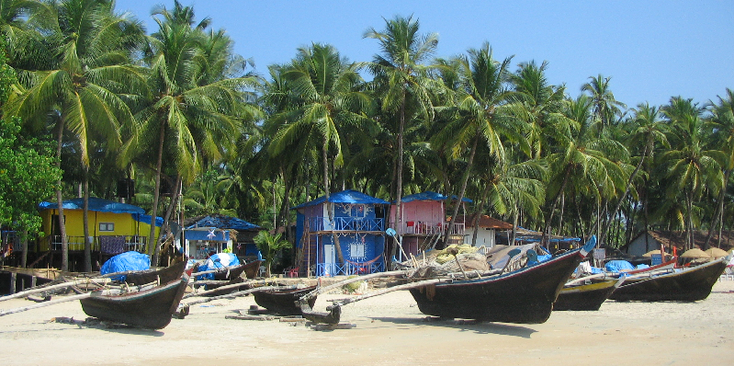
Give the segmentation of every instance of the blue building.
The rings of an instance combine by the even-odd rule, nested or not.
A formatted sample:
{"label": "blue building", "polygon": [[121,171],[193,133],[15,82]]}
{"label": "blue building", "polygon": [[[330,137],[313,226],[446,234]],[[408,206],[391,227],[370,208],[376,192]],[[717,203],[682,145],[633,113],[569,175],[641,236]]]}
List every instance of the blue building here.
{"label": "blue building", "polygon": [[389,211],[389,202],[352,190],[348,190],[331,194],[328,199],[322,197],[295,207],[297,214],[296,242],[297,254],[296,262],[299,266],[299,273],[303,275],[328,276],[375,273],[385,270],[385,226]]}

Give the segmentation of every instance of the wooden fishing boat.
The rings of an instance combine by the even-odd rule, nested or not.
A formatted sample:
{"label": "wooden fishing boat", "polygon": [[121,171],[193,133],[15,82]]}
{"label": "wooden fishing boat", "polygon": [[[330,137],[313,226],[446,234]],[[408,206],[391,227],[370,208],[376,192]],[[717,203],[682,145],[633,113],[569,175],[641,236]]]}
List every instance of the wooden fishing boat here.
{"label": "wooden fishing boat", "polygon": [[627,278],[624,284],[612,293],[610,299],[617,301],[681,301],[686,302],[702,300],[708,297],[713,286],[727,267],[727,257],[717,260],[693,267],[670,269],[648,272]]}
{"label": "wooden fishing boat", "polygon": [[80,300],[84,312],[88,315],[104,320],[126,324],[140,328],[161,329],[168,325],[181,300],[188,282],[188,275],[183,275],[181,279],[143,291],[120,294],[116,294],[108,290],[93,291],[90,296]]}
{"label": "wooden fishing boat", "polygon": [[[299,298],[309,293],[317,287],[315,285],[310,287],[295,289],[283,289],[271,288],[270,290],[254,292],[253,295],[257,304],[275,313],[283,315],[302,315],[301,307],[298,303]],[[314,296],[308,300],[309,307],[313,307],[317,298]]]}
{"label": "wooden fishing boat", "polygon": [[131,285],[141,285],[157,281],[160,284],[166,284],[181,278],[186,266],[186,261],[180,261],[162,269],[139,271],[132,272],[126,275],[125,282]]}
{"label": "wooden fishing boat", "polygon": [[496,322],[523,323],[543,323],[549,318],[558,295],[564,284],[579,264],[595,246],[596,241],[593,237],[584,247],[563,254],[543,262],[504,274],[488,277],[465,280],[456,279],[442,280],[436,283],[408,290],[416,301],[421,312],[444,318],[462,318]]}
{"label": "wooden fishing boat", "polygon": [[260,260],[256,260],[245,264],[244,266],[244,270],[245,276],[247,279],[254,279],[258,274],[262,261]]}
{"label": "wooden fishing boat", "polygon": [[604,301],[606,301],[609,297],[625,280],[625,276],[613,277],[602,276],[598,277],[591,276],[567,282],[560,292],[556,301],[553,306],[553,311],[565,311],[569,310],[578,311],[594,311],[599,309]]}

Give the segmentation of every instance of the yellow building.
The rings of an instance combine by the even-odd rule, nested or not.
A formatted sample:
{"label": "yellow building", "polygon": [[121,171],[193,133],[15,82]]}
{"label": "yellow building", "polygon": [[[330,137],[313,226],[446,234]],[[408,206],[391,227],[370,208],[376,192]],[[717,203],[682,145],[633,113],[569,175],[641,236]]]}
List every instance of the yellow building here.
{"label": "yellow building", "polygon": [[[151,215],[145,215],[145,210],[137,206],[98,198],[89,198],[89,233],[93,256],[93,267],[96,261],[102,262],[102,258],[132,250],[145,252],[147,240],[151,226]],[[61,238],[58,222],[58,203],[42,202],[38,207],[39,213],[43,220],[42,229],[45,236],[39,238],[34,248],[29,248],[29,263],[37,265],[42,261],[48,265],[54,266],[56,256],[60,262],[61,244]],[[72,263],[82,260],[84,248],[83,198],[67,200],[63,202],[66,235],[69,248],[70,269],[77,267]],[[162,224],[162,218],[158,217],[156,221],[156,238]]]}

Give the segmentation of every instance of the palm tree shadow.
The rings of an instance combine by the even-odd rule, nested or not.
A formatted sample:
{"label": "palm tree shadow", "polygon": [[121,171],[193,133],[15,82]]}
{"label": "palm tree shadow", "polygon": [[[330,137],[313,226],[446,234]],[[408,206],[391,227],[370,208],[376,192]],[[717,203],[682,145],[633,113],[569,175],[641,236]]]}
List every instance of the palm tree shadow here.
{"label": "palm tree shadow", "polygon": [[471,331],[480,334],[491,334],[512,336],[529,339],[533,333],[538,332],[534,329],[523,326],[499,323],[486,322],[473,320],[451,319],[442,319],[434,317],[414,318],[375,317],[370,317],[370,319],[397,324],[410,325],[420,325],[428,323],[433,326],[438,326],[457,329],[463,331]]}

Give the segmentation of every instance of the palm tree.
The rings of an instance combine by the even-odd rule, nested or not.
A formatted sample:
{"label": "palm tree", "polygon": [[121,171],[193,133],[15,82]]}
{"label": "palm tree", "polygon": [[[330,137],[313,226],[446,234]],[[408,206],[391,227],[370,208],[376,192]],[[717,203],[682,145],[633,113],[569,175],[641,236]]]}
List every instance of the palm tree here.
{"label": "palm tree", "polygon": [[[644,104],[639,104],[635,112],[635,116],[633,122],[636,128],[631,135],[628,146],[638,146],[642,145],[643,149],[640,155],[639,161],[634,170],[630,175],[626,184],[624,193],[620,196],[614,208],[610,213],[610,217],[615,217],[631,188],[634,180],[646,161],[647,157],[652,155],[656,142],[660,142],[664,145],[667,145],[667,139],[664,133],[665,125],[663,121],[659,118],[659,112],[657,108],[646,103]],[[609,219],[601,233],[599,240],[601,243],[608,232],[613,220]],[[644,230],[647,231],[647,224]]]}
{"label": "palm tree", "polygon": [[374,56],[373,61],[368,64],[368,69],[374,75],[382,110],[386,115],[384,120],[397,122],[397,150],[395,174],[396,180],[396,226],[401,226],[402,205],[401,200],[403,193],[404,140],[406,127],[408,120],[420,116],[427,121],[432,119],[434,113],[429,90],[430,79],[428,73],[430,67],[421,64],[432,57],[438,44],[438,35],[433,33],[423,36],[418,33],[420,26],[418,19],[397,16],[391,20],[384,19],[386,24],[384,31],[378,31],[373,28],[368,29],[363,37],[375,39],[379,42],[382,53]]}
{"label": "palm tree", "polygon": [[[545,222],[544,235],[548,233],[552,222],[556,207],[569,182],[573,182],[570,187],[577,192],[581,191],[595,199],[597,207],[601,207],[602,200],[614,196],[617,187],[621,187],[628,176],[625,170],[628,167],[620,162],[625,160],[628,154],[626,149],[620,142],[608,139],[600,139],[593,133],[591,109],[591,100],[585,95],[581,95],[575,100],[568,101],[565,116],[581,127],[559,145],[557,150],[548,157],[551,167],[552,175],[548,190],[552,198],[550,210]],[[595,228],[599,228],[600,213],[597,213]]]}
{"label": "palm tree", "polygon": [[[89,168],[88,137],[93,130],[100,131],[110,149],[122,144],[120,130],[122,125],[133,123],[133,116],[122,95],[135,90],[144,79],[140,68],[131,64],[130,57],[143,33],[140,24],[134,19],[112,13],[114,2],[102,0],[68,0],[55,4],[56,33],[51,36],[58,39],[55,50],[55,59],[51,68],[34,72],[32,85],[10,103],[12,111],[38,129],[44,127],[48,114],[56,114],[57,156],[60,162],[64,130],[68,128],[78,139],[82,164],[85,168]],[[62,239],[62,270],[68,270],[68,252],[63,217],[61,181],[56,194],[59,207],[60,231]],[[91,270],[88,241],[85,246],[85,270]]]}
{"label": "palm tree", "polygon": [[515,93],[511,95],[512,103],[506,107],[514,116],[527,124],[526,133],[527,142],[530,146],[530,157],[536,159],[547,156],[549,152],[548,148],[563,143],[571,133],[571,127],[577,127],[563,114],[565,86],[554,86],[548,83],[545,72],[549,64],[545,61],[539,66],[534,62],[520,63],[516,72],[511,77]]}
{"label": "palm tree", "polygon": [[662,110],[670,125],[671,132],[668,138],[672,146],[670,150],[662,154],[661,158],[665,165],[666,171],[666,176],[673,180],[667,191],[667,197],[672,200],[682,193],[685,203],[685,226],[687,233],[686,248],[692,248],[693,242],[694,221],[693,219],[694,203],[703,193],[706,189],[710,189],[713,193],[717,193],[723,180],[722,171],[717,160],[722,161],[722,152],[715,150],[706,150],[705,142],[706,138],[704,124],[702,117],[703,109],[689,99],[674,97]]}
{"label": "palm tree", "polygon": [[722,154],[723,183],[717,199],[717,208],[704,245],[704,249],[708,247],[714,230],[719,225],[719,247],[723,225],[724,199],[734,166],[734,91],[728,88],[724,97],[719,96],[719,100],[718,104],[710,103],[709,107],[711,112],[710,124],[714,132],[714,138],[712,142],[712,146],[718,146]]}
{"label": "palm tree", "polygon": [[[490,155],[503,162],[506,157],[502,138],[509,137],[516,141],[521,139],[522,125],[515,119],[509,117],[504,109],[510,92],[506,86],[508,79],[511,56],[500,62],[494,59],[489,44],[485,43],[481,49],[470,49],[467,57],[460,57],[458,69],[460,77],[458,94],[456,98],[455,118],[450,119],[448,123],[433,139],[432,145],[450,145],[454,159],[468,154],[459,192],[458,203],[462,202],[473,166],[478,144],[485,144]],[[456,204],[444,240],[452,230],[454,222],[459,212],[460,204]]]}
{"label": "palm tree", "polygon": [[[205,19],[195,27],[193,8],[183,6],[175,0],[173,11],[168,11],[165,7],[154,10],[153,15],[160,15],[154,19],[159,28],[149,39],[146,61],[150,68],[149,86],[150,92],[144,106],[136,116],[142,124],[140,131],[136,132],[126,147],[127,158],[131,160],[135,153],[156,156],[155,167],[155,187],[151,215],[155,218],[157,214],[164,153],[173,164],[169,168],[178,176],[176,180],[191,182],[208,159],[216,161],[227,151],[235,151],[235,144],[244,118],[242,105],[247,99],[245,88],[255,86],[257,79],[249,75],[237,77],[217,77],[207,72],[212,60],[207,56],[204,46],[210,44],[204,31],[210,20]],[[153,255],[153,263],[157,263],[159,250],[156,240],[154,226],[149,235],[149,250]],[[232,53],[225,52],[217,54],[220,59]]]}
{"label": "palm tree", "polygon": [[[273,140],[270,150],[273,155],[278,155],[294,144],[309,141],[307,145],[313,147],[319,146],[321,151],[321,161],[323,172],[323,187],[326,198],[330,196],[329,163],[329,150],[335,150],[332,166],[336,167],[343,164],[342,147],[340,129],[358,128],[368,120],[364,113],[370,102],[370,97],[355,88],[362,80],[357,71],[357,65],[342,58],[334,47],[329,45],[314,44],[309,48],[301,48],[290,66],[285,70],[284,76],[297,105],[274,117],[283,123]],[[340,246],[336,245],[339,260],[343,262],[343,257]],[[333,213],[329,211],[330,221]]]}
{"label": "palm tree", "polygon": [[621,114],[620,108],[626,108],[626,104],[617,101],[609,87],[610,77],[604,77],[600,74],[595,77],[589,77],[590,81],[582,86],[581,90],[589,93],[592,99],[593,107],[593,113],[596,121],[599,125],[596,127],[598,130],[598,136],[601,137],[603,130],[606,126],[610,125],[612,120],[617,116]]}

